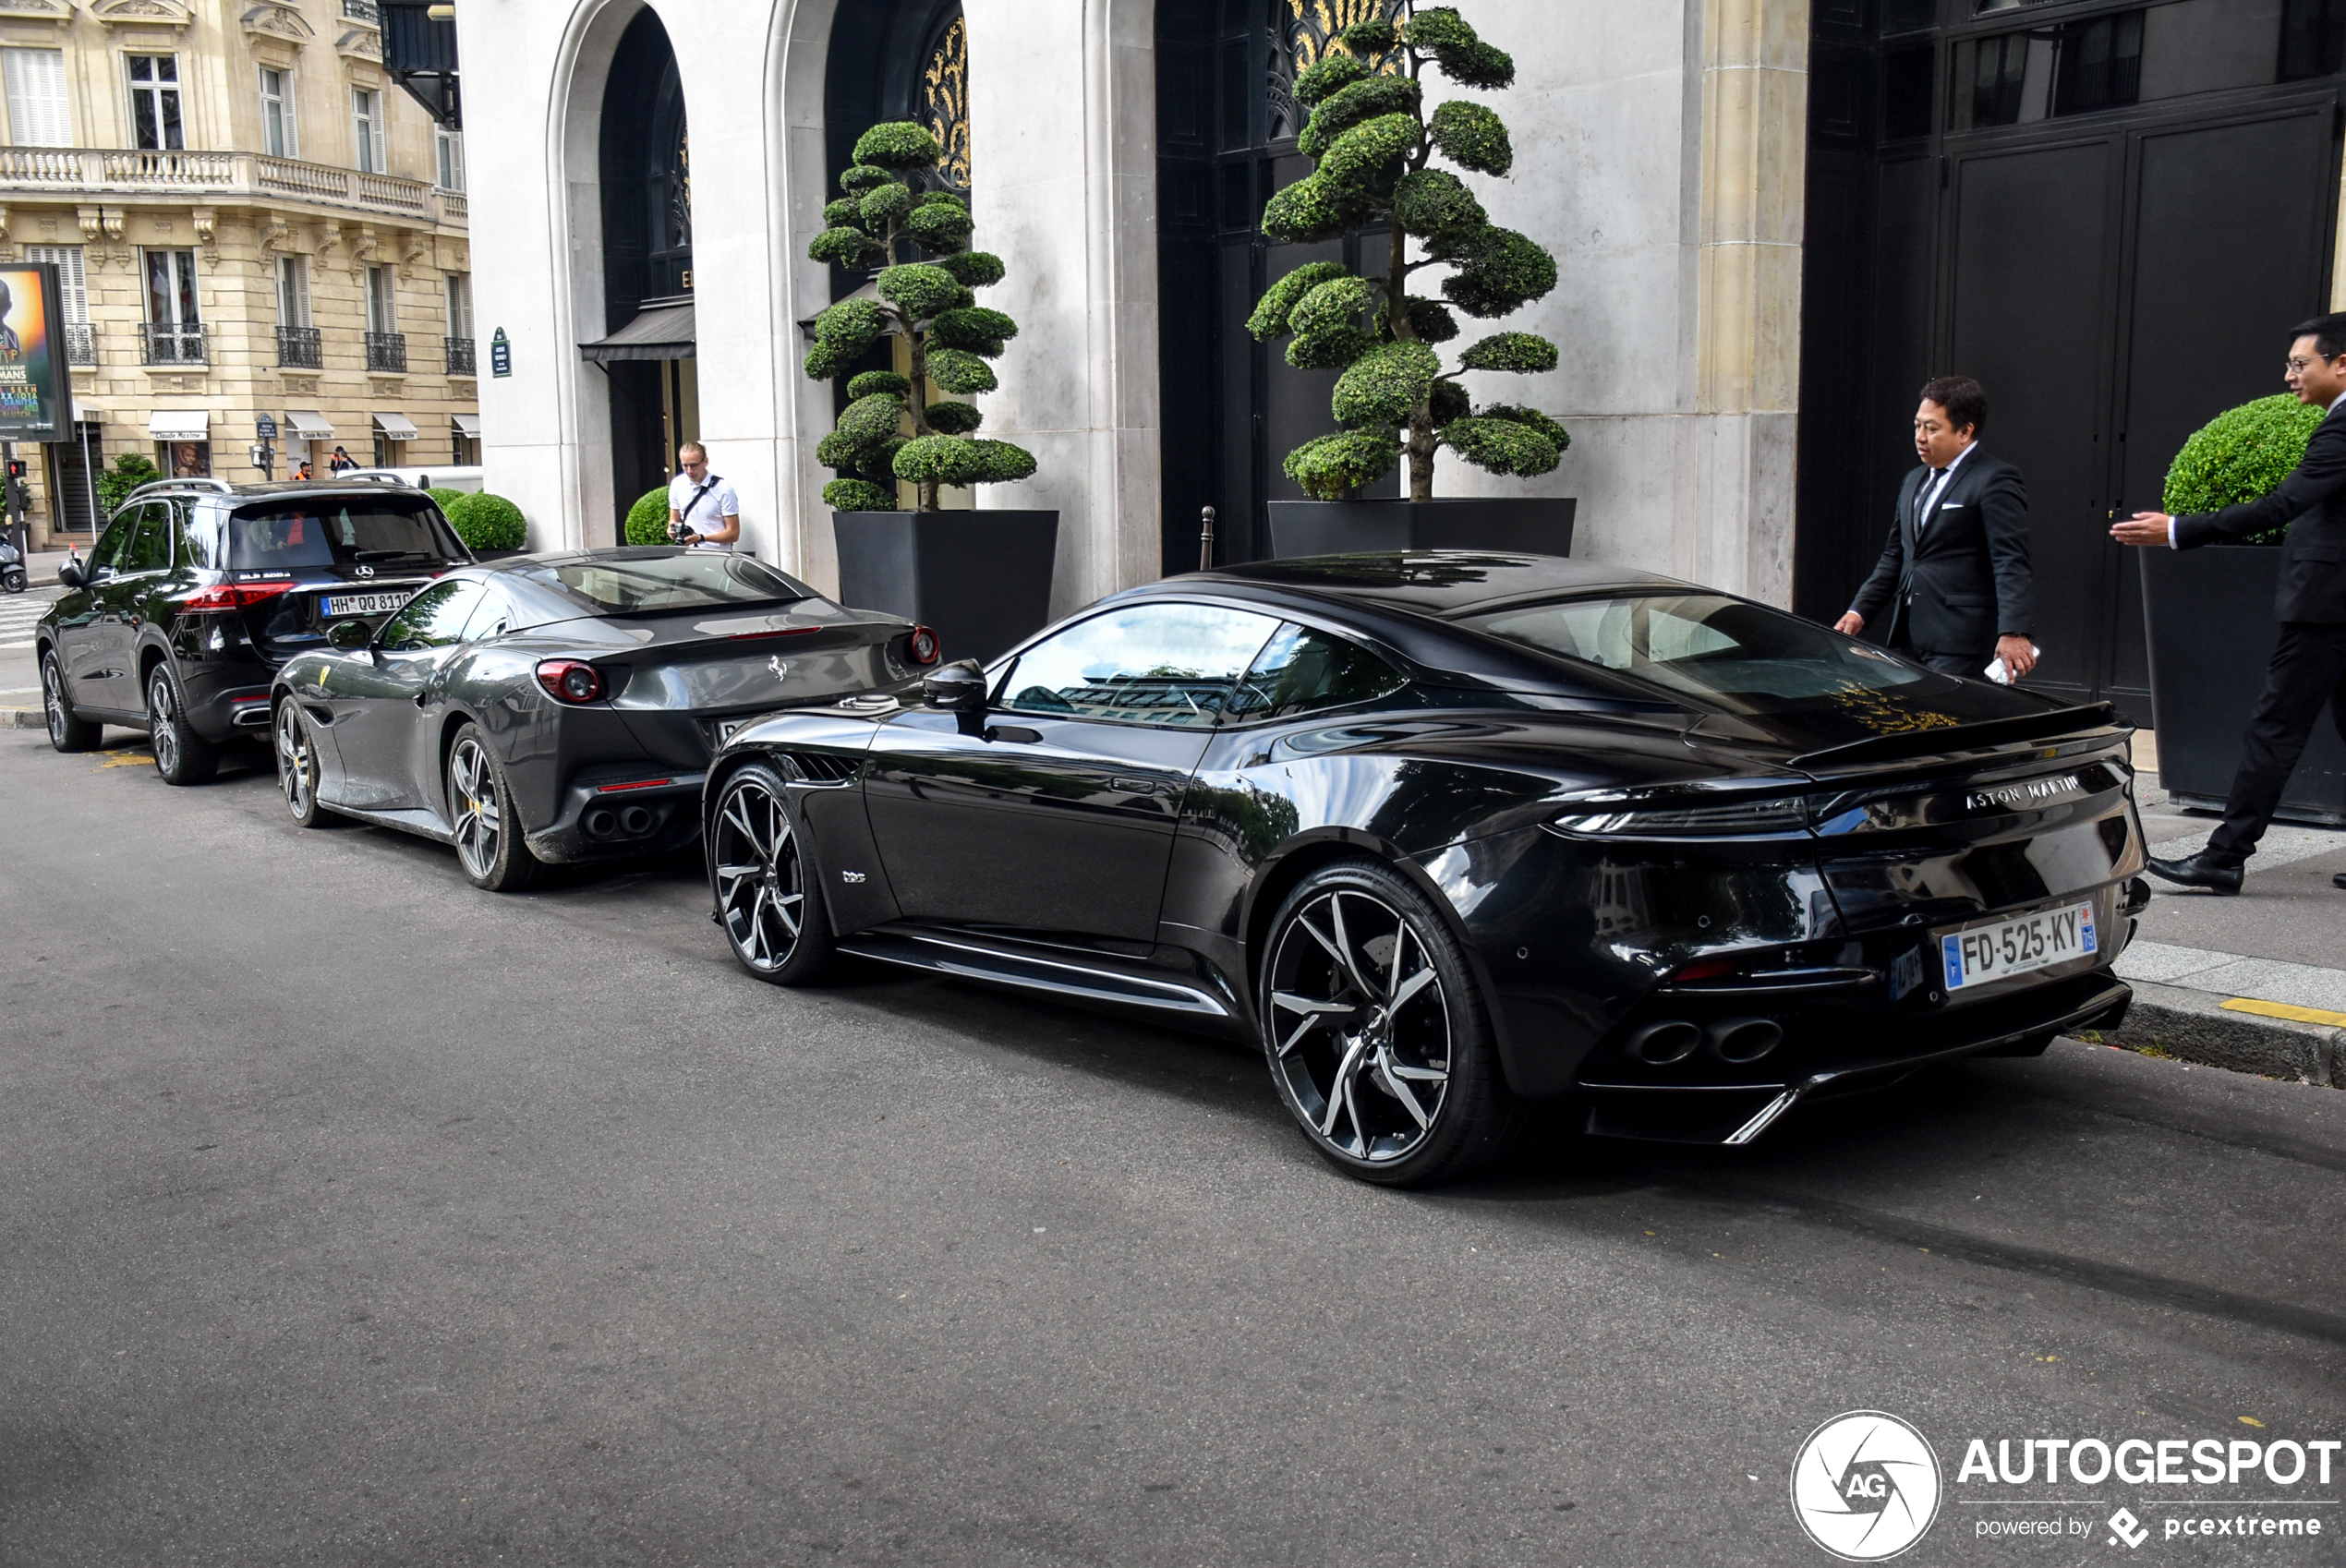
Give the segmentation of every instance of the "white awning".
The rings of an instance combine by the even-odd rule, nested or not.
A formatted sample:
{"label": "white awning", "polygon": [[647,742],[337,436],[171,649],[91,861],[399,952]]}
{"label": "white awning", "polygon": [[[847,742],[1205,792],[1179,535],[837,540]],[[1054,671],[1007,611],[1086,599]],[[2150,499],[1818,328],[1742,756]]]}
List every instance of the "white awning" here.
{"label": "white awning", "polygon": [[148,428],[151,439],[160,441],[208,440],[209,412],[203,409],[188,410],[157,410],[151,414]]}
{"label": "white awning", "polygon": [[334,440],[335,428],[320,412],[287,409],[284,417],[288,439],[308,441],[325,441]]}
{"label": "white awning", "polygon": [[373,417],[374,428],[389,440],[399,441],[413,440],[419,434],[417,428],[402,414],[391,413],[378,413]]}
{"label": "white awning", "polygon": [[476,414],[455,413],[451,416],[456,433],[467,440],[478,440],[480,436],[479,416]]}

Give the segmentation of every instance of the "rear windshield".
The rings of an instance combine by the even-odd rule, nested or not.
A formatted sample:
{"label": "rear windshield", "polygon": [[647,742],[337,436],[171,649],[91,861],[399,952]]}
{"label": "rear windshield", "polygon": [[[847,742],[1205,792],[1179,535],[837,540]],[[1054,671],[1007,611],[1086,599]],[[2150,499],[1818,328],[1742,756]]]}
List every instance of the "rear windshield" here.
{"label": "rear windshield", "polygon": [[1615,670],[1732,713],[1771,714],[1941,694],[1956,682],[1789,614],[1720,595],[1668,592],[1511,607],[1462,620],[1465,625],[1537,651]]}
{"label": "rear windshield", "polygon": [[228,518],[229,569],[240,571],[366,564],[399,566],[469,560],[469,555],[431,502],[421,497],[380,496],[306,498],[246,506]]}
{"label": "rear windshield", "polygon": [[528,573],[531,580],[553,588],[593,613],[616,614],[680,610],[794,601],[816,597],[813,589],[749,556],[711,550],[683,550],[671,555],[655,554],[552,565]]}

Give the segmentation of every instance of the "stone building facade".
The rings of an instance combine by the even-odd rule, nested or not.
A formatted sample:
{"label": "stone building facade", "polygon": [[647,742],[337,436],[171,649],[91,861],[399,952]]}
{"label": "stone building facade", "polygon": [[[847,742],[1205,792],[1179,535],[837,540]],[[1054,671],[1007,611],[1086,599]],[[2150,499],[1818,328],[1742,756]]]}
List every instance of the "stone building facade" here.
{"label": "stone building facade", "polygon": [[0,0],[0,76],[8,123],[0,156],[0,247],[10,259],[57,263],[63,284],[78,439],[14,452],[27,463],[35,549],[84,537],[95,507],[91,470],[135,452],[170,471],[258,480],[249,452],[260,418],[277,421],[276,476],[309,458],[320,473],[338,444],[361,464],[478,462],[464,145],[384,76],[379,18],[369,0]]}

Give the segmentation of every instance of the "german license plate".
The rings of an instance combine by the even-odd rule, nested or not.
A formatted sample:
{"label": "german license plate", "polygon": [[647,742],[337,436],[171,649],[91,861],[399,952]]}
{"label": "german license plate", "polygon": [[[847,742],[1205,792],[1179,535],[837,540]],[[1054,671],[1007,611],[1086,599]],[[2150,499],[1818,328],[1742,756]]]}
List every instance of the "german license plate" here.
{"label": "german license plate", "polygon": [[2035,971],[2098,951],[2092,903],[2086,902],[1946,934],[1940,938],[1947,987],[1952,991]]}
{"label": "german license plate", "polygon": [[389,613],[399,609],[410,596],[405,592],[390,592],[328,597],[323,601],[323,616],[327,620]]}

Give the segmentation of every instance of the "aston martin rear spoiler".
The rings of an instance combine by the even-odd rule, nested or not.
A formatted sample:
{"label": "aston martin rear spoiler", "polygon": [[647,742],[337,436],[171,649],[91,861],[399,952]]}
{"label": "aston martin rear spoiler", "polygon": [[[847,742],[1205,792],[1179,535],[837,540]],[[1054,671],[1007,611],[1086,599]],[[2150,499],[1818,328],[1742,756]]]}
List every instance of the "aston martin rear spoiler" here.
{"label": "aston martin rear spoiler", "polygon": [[2041,713],[1965,725],[1925,729],[1871,737],[1792,757],[1789,765],[1805,770],[1850,764],[1967,754],[2030,741],[2047,740],[2122,724],[2111,704],[2106,702],[2045,710]]}

